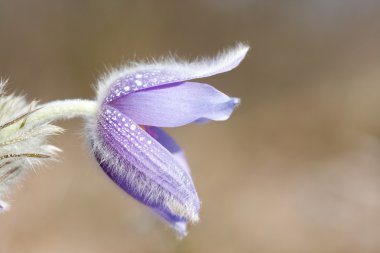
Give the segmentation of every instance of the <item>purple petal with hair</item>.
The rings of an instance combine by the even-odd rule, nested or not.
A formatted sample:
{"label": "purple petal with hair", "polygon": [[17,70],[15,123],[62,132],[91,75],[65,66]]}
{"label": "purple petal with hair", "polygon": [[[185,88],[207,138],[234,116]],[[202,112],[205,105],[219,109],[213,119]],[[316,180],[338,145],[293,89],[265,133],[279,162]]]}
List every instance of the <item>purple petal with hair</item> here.
{"label": "purple petal with hair", "polygon": [[174,139],[162,129],[157,127],[145,126],[144,125],[144,129],[163,146],[170,152],[180,165],[190,173],[189,165],[188,165],[186,157],[184,152]]}
{"label": "purple petal with hair", "polygon": [[[104,105],[98,117],[98,129],[102,150],[94,146],[94,150],[98,161],[103,169],[115,183],[139,201],[152,208],[166,220],[175,228],[184,228],[178,222],[182,223],[187,221],[196,222],[198,219],[198,215],[200,203],[191,178],[186,169],[182,168],[173,155],[151,136],[123,113],[112,107]],[[185,231],[177,231],[182,235]]]}
{"label": "purple petal with hair", "polygon": [[112,106],[118,109],[126,114],[138,124],[162,127],[175,127],[185,125],[200,120],[208,119],[211,120],[227,120],[235,107],[239,103],[239,99],[229,97],[209,85],[200,83],[185,82],[168,85],[164,85],[154,88],[138,91],[119,98],[109,103]]}
{"label": "purple petal with hair", "polygon": [[108,103],[118,98],[137,91],[162,85],[182,82],[194,79],[212,76],[221,73],[229,71],[237,67],[244,58],[249,49],[248,45],[239,44],[235,47],[224,51],[214,58],[209,59],[205,58],[190,63],[171,61],[155,64],[150,64],[138,66],[134,68],[126,70],[121,70],[114,75],[110,75],[107,81],[110,86],[107,96],[105,98],[105,102]]}

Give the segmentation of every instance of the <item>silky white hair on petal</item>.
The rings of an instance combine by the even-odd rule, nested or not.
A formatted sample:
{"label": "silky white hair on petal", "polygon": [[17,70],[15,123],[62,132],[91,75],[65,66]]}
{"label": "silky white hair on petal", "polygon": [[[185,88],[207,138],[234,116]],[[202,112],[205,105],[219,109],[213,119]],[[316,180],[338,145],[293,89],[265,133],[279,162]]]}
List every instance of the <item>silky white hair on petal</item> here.
{"label": "silky white hair on petal", "polygon": [[124,65],[118,68],[112,68],[104,75],[99,79],[96,88],[97,99],[98,103],[102,103],[102,102],[108,93],[108,91],[115,81],[125,76],[135,72],[154,69],[167,69],[178,74],[180,78],[192,77],[187,79],[194,79],[215,75],[219,73],[226,72],[238,66],[246,55],[250,48],[247,44],[239,42],[233,47],[223,50],[214,57],[198,57],[193,61],[189,61],[178,59],[175,57],[164,57],[159,60],[154,59],[150,61],[134,62]]}

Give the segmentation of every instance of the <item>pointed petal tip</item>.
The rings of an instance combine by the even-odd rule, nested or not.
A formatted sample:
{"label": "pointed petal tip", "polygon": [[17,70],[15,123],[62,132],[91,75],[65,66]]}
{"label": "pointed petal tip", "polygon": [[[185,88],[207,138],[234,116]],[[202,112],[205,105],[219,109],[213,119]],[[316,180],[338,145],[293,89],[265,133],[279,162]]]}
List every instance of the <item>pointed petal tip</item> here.
{"label": "pointed petal tip", "polygon": [[237,42],[235,47],[234,47],[237,53],[237,55],[239,55],[243,58],[244,58],[250,49],[250,45],[249,47],[248,43],[241,42]]}
{"label": "pointed petal tip", "polygon": [[0,201],[0,214],[1,212],[5,212],[5,211],[9,210],[9,204],[1,200]]}
{"label": "pointed petal tip", "polygon": [[232,99],[231,97],[232,102],[235,107],[240,105],[241,101],[241,100],[242,99],[233,97]]}
{"label": "pointed petal tip", "polygon": [[235,46],[230,47],[223,50],[214,58],[212,62],[207,62],[207,59],[205,62],[207,66],[205,73],[201,77],[205,77],[229,71],[235,68],[240,64],[247,54],[250,48],[247,44],[241,42],[237,42]]}
{"label": "pointed petal tip", "polygon": [[225,103],[226,108],[225,108],[223,117],[221,117],[218,119],[215,120],[222,121],[229,119],[232,114],[236,108],[240,105],[241,101],[240,98],[232,97],[231,97],[229,101]]}
{"label": "pointed petal tip", "polygon": [[194,216],[190,218],[186,217],[190,220],[186,221],[179,221],[171,224],[171,226],[175,231],[178,239],[182,239],[188,235],[187,226],[188,222],[192,224],[198,223],[199,222],[199,218],[198,214],[194,214]]}
{"label": "pointed petal tip", "polygon": [[185,222],[176,222],[176,223],[172,225],[172,227],[175,231],[176,233],[177,239],[182,239],[187,236],[188,232],[187,231],[187,223]]}
{"label": "pointed petal tip", "polygon": [[231,69],[237,67],[246,56],[250,48],[248,44],[240,42],[237,42],[235,46],[228,48],[221,53],[220,58],[225,58],[227,62],[230,62],[230,65]]}
{"label": "pointed petal tip", "polygon": [[[177,222],[173,224],[172,223],[172,227],[175,231],[177,236],[177,239],[182,239],[188,235],[187,226],[187,222],[183,222],[185,221],[181,222]],[[192,224],[198,223],[199,222],[199,218],[198,214],[194,214],[194,216],[190,219],[189,217],[189,222]]]}

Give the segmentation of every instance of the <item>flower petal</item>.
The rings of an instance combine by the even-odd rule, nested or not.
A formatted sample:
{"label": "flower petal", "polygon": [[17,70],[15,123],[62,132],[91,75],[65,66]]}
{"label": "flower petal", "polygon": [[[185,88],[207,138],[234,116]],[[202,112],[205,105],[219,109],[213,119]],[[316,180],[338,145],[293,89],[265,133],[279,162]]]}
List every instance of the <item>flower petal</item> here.
{"label": "flower petal", "polygon": [[138,124],[162,127],[175,127],[198,121],[204,121],[205,119],[214,120],[227,120],[240,100],[236,98],[231,98],[209,85],[199,83],[185,82],[175,84],[160,86],[160,87],[148,89],[133,93],[113,101],[109,104],[126,114]]}
{"label": "flower petal", "polygon": [[98,88],[98,101],[108,103],[118,98],[133,92],[162,85],[187,81],[193,79],[207,77],[232,70],[239,65],[244,58],[249,49],[247,45],[240,43],[234,47],[220,53],[214,58],[202,58],[197,61],[191,62],[183,62],[170,59],[163,62],[156,62],[152,64],[138,64],[133,67],[129,66],[113,71],[99,81]]}
{"label": "flower petal", "polygon": [[[200,204],[190,175],[180,166],[171,153],[134,122],[121,112],[110,106],[104,105],[98,117],[98,139],[92,140],[95,155],[100,165],[110,178],[125,191],[144,204],[150,207],[163,218],[169,222],[175,228],[183,228],[183,224],[180,226],[178,222],[197,222]],[[183,230],[177,232],[183,235]]]}
{"label": "flower petal", "polygon": [[181,148],[171,136],[162,129],[157,127],[148,126],[144,126],[145,131],[148,133],[170,152],[180,165],[190,173],[190,171],[184,151]]}

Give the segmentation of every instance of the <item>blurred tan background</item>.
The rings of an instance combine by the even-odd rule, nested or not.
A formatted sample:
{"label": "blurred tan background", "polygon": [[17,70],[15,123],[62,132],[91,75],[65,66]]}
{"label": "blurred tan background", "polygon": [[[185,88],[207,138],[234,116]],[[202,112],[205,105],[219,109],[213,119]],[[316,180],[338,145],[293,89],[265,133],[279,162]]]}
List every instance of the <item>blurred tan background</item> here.
{"label": "blurred tan background", "polygon": [[0,216],[0,252],[59,252],[186,252],[228,253],[233,252],[304,252],[380,252],[380,5],[379,1],[327,0],[303,1],[207,0],[185,1],[96,1],[0,0],[0,76],[10,78],[8,89],[45,102],[65,98],[93,98],[92,86],[106,67],[118,65],[129,60],[161,56],[171,52],[186,58],[213,54],[237,41],[249,42],[253,49],[240,67],[229,73],[209,78],[205,81],[228,94],[242,98],[242,104],[229,121],[200,126],[196,125],[170,130],[187,152],[196,186],[203,202],[200,224],[190,227],[189,236],[181,241],[176,240],[174,234],[147,209],[133,200],[111,183],[88,154],[82,131],[82,121],[59,122],[67,131],[64,135],[53,138],[52,142],[64,150],[58,162],[53,162],[31,173],[22,187],[15,188],[11,197],[12,211]]}

